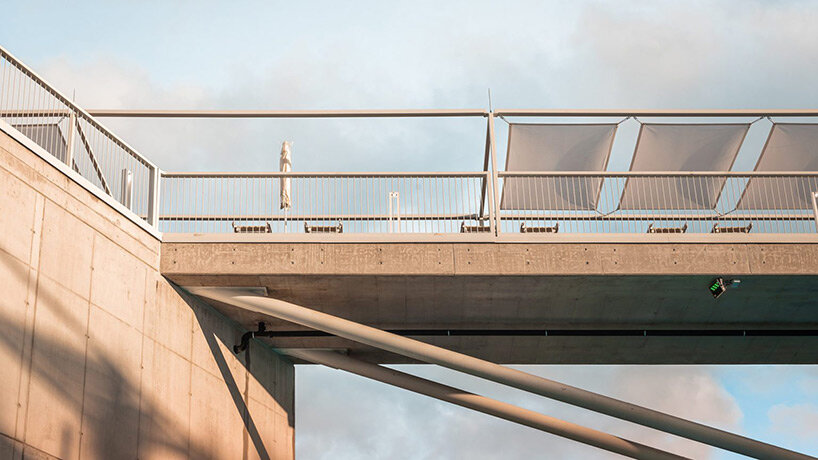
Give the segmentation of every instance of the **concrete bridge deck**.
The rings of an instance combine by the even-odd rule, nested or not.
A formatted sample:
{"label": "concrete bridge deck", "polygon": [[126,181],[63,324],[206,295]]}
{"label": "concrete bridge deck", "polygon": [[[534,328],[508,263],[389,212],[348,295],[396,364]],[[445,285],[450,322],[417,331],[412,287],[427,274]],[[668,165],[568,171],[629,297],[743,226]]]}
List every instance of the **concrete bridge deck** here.
{"label": "concrete bridge deck", "polygon": [[[179,285],[266,287],[268,295],[373,326],[397,331],[427,342],[502,363],[666,363],[683,364],[728,363],[815,363],[818,338],[818,248],[813,235],[647,235],[611,236],[608,242],[583,242],[577,235],[555,242],[541,241],[517,242],[442,241],[421,243],[370,241],[348,234],[290,243],[266,241],[262,235],[219,235],[220,243],[207,236],[166,234],[161,253],[161,273]],[[344,348],[366,360],[391,363],[406,362],[403,358],[225,305],[213,305],[251,330],[261,320],[280,333],[271,343],[282,348]],[[713,276],[740,277],[742,284],[715,301],[706,289]]]}

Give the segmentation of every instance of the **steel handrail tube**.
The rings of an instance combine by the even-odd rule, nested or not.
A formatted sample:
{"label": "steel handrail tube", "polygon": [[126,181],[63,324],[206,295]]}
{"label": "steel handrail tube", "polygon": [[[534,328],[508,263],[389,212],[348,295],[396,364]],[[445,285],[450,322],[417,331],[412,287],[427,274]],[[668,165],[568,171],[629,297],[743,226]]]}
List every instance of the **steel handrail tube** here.
{"label": "steel handrail tube", "polygon": [[623,171],[619,172],[615,171],[501,171],[497,173],[501,177],[624,177],[818,177],[818,172],[810,171]]}
{"label": "steel handrail tube", "polygon": [[435,177],[468,177],[483,178],[487,174],[484,172],[465,172],[461,171],[449,172],[272,172],[170,172],[162,171],[162,178],[274,178],[279,177],[302,178],[357,178],[359,177],[368,178]]}
{"label": "steel handrail tube", "polygon": [[625,456],[640,459],[684,459],[684,457],[606,433],[515,406],[389,368],[355,359],[334,351],[297,349],[276,350],[288,356],[348,372],[493,416]]}
{"label": "steel handrail tube", "polygon": [[483,109],[397,109],[375,110],[189,110],[135,109],[89,109],[88,113],[97,117],[148,118],[367,118],[460,117],[488,117],[488,112]]}
{"label": "steel handrail tube", "polygon": [[401,336],[277,299],[252,295],[242,295],[242,290],[206,287],[187,287],[189,291],[197,295],[295,323],[431,364],[435,364],[573,405],[751,457],[759,458],[804,460],[812,457],[682,418],[575,387]]}
{"label": "steel handrail tube", "polygon": [[818,116],[818,109],[674,109],[570,109],[499,109],[494,111],[494,115],[500,117],[506,116],[523,117],[659,117],[663,118],[670,117],[724,117],[728,118],[741,117],[811,117]]}

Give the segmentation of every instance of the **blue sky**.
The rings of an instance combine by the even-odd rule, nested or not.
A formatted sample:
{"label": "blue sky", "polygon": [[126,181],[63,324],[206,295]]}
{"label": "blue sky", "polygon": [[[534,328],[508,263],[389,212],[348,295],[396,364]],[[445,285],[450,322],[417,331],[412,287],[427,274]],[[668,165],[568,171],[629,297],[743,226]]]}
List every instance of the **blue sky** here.
{"label": "blue sky", "polygon": [[[31,0],[4,5],[0,43],[87,108],[236,108],[259,109],[334,108],[485,108],[490,87],[495,107],[602,108],[808,108],[818,107],[818,3],[805,1],[466,2],[212,2],[208,1],[82,2],[75,4]],[[208,120],[192,121],[110,120],[105,123],[165,170],[277,170],[277,149],[283,139],[294,140],[295,170],[476,170],[482,166],[484,122],[477,120]],[[310,367],[297,370],[297,450],[300,458],[525,458],[546,453],[557,459],[603,455],[586,447],[324,368]],[[818,456],[818,366],[751,366],[635,367],[539,366],[526,369],[617,396],[622,396]],[[575,410],[432,367],[409,366],[411,372],[615,432],[711,458],[731,458],[724,454]],[[750,152],[743,163],[752,165]]]}

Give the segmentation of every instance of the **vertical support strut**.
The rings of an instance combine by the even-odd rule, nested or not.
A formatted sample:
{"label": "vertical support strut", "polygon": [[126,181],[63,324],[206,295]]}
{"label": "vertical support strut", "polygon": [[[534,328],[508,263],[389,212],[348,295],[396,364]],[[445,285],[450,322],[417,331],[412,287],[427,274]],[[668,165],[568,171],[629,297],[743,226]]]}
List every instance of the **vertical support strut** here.
{"label": "vertical support strut", "polygon": [[812,201],[814,216],[816,227],[816,232],[818,232],[818,191],[811,193],[812,197]]}
{"label": "vertical support strut", "polygon": [[[490,157],[491,133],[491,126],[487,117],[486,132],[486,137],[484,157],[483,171],[486,175],[482,179],[481,189],[480,206],[478,214],[478,224],[481,224],[485,214],[485,209],[488,208],[490,212],[493,208],[490,194],[487,198],[487,192],[491,186],[491,172],[489,168]],[[494,223],[490,213],[489,215],[489,223],[492,234],[494,232]]]}
{"label": "vertical support strut", "polygon": [[69,168],[73,168],[74,162],[74,143],[76,120],[76,113],[72,110],[69,115],[68,120],[68,132],[66,138],[66,157],[65,162]]}
{"label": "vertical support strut", "polygon": [[[388,195],[388,233],[400,232],[400,197],[399,192],[391,191]],[[396,219],[397,226],[393,228],[393,215]],[[395,203],[394,208],[393,207],[393,202]]]}
{"label": "vertical support strut", "polygon": [[500,202],[499,198],[500,194],[498,173],[497,169],[496,148],[494,113],[490,112],[488,116],[489,134],[490,153],[492,165],[492,190],[494,213],[495,236],[501,234],[500,221]]}
{"label": "vertical support strut", "polygon": [[157,166],[152,166],[149,172],[148,200],[147,223],[158,230],[159,218],[160,196],[161,172]]}
{"label": "vertical support strut", "polygon": [[131,171],[127,169],[123,169],[121,179],[121,202],[126,208],[131,209],[132,200],[133,194],[133,176]]}

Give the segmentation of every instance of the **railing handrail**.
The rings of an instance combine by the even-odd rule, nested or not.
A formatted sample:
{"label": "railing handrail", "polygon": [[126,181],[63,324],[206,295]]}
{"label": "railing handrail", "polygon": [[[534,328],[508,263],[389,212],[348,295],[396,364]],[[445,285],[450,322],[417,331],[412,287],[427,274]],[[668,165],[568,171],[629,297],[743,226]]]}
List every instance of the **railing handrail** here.
{"label": "railing handrail", "polygon": [[465,172],[461,171],[449,172],[167,172],[163,171],[161,174],[163,178],[263,178],[286,177],[291,178],[303,177],[312,178],[310,177],[351,178],[359,177],[374,178],[383,178],[394,177],[398,178],[415,177],[486,177],[490,172],[482,171],[477,171]]}
{"label": "railing handrail", "polygon": [[544,176],[567,177],[579,177],[583,176],[598,177],[701,177],[705,176],[726,177],[818,177],[818,171],[720,171],[620,171],[622,172],[614,171],[498,171],[498,176],[503,177],[540,177]]}
{"label": "railing handrail", "polygon": [[[498,176],[503,177],[541,177],[545,176],[562,177],[700,177],[706,176],[723,177],[818,177],[818,171],[684,171],[553,171],[499,171]],[[172,172],[162,171],[160,175],[164,178],[241,178],[266,177],[270,178],[281,177],[331,177],[335,178],[354,177],[365,177],[369,178],[388,177],[481,177],[488,175],[486,171],[455,171],[425,172],[419,171],[401,172],[280,172],[276,171],[264,172]]]}
{"label": "railing handrail", "polygon": [[[242,214],[238,213],[226,214],[164,214],[159,217],[159,221],[181,221],[186,220],[205,221],[212,221],[216,220],[227,221],[231,220],[254,221],[258,220],[277,221],[283,220],[302,221],[306,220],[313,221],[323,221],[336,220],[353,221],[357,220],[364,221],[383,221],[395,218],[395,216],[387,213],[371,214],[355,214],[339,212],[337,213],[293,214],[284,215],[280,214]],[[463,213],[441,214],[432,213],[410,214],[401,214],[401,219],[408,220],[426,220],[430,219],[441,220],[480,220],[488,218],[475,213]],[[808,218],[812,219],[811,213]]]}
{"label": "railing handrail", "polygon": [[48,91],[61,102],[76,112],[82,115],[84,119],[98,129],[106,136],[117,144],[130,155],[145,166],[151,169],[158,169],[156,165],[140,154],[132,147],[106,127],[97,121],[88,112],[77,105],[55,88],[48,83],[33,70],[0,45],[0,55],[6,59],[42,87]]}
{"label": "railing handrail", "polygon": [[409,109],[359,110],[355,109],[349,110],[191,110],[166,109],[89,109],[88,113],[98,117],[153,118],[401,118],[424,117],[488,117],[490,112],[484,109]]}
{"label": "railing handrail", "polygon": [[818,109],[498,109],[494,111],[494,116],[519,117],[647,117],[701,117],[705,118],[712,117],[809,117],[818,116]]}
{"label": "railing handrail", "polygon": [[818,117],[818,109],[500,109],[490,112],[484,109],[387,109],[379,110],[357,109],[305,110],[227,110],[209,109],[205,110],[191,109],[87,109],[87,113],[95,117],[140,118],[378,118],[401,117],[486,117],[490,115],[514,117],[621,117],[706,118],[721,117],[725,118],[758,117]]}

